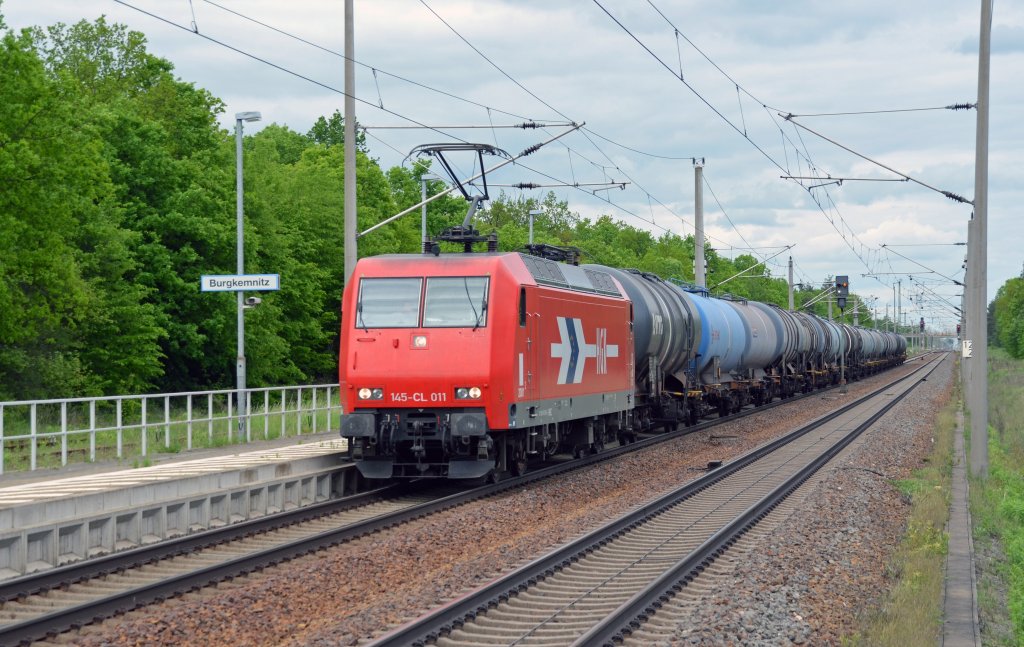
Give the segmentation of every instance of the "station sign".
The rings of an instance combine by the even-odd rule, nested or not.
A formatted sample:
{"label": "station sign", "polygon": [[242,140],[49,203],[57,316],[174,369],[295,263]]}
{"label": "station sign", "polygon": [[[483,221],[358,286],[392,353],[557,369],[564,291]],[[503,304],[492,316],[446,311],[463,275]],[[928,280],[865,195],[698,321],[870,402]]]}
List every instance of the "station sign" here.
{"label": "station sign", "polygon": [[201,291],[206,292],[243,291],[276,291],[280,289],[280,274],[256,274],[246,275],[201,275]]}

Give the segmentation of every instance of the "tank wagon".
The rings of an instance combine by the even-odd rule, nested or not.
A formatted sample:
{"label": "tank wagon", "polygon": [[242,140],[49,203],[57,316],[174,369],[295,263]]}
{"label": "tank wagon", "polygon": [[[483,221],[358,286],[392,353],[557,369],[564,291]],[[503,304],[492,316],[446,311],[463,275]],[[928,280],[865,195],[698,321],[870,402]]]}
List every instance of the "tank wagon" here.
{"label": "tank wagon", "polygon": [[605,444],[631,442],[637,434],[691,424],[708,415],[728,416],[744,407],[838,383],[844,359],[847,379],[857,379],[905,361],[906,341],[897,335],[827,321],[808,313],[787,311],[770,304],[710,296],[702,289],[670,282],[647,272],[561,262],[533,254],[492,251],[486,253],[393,255],[360,259],[344,291],[339,372],[343,409],[341,432],[361,473],[370,478],[477,478],[500,472],[523,473],[531,460],[561,453],[598,452]]}

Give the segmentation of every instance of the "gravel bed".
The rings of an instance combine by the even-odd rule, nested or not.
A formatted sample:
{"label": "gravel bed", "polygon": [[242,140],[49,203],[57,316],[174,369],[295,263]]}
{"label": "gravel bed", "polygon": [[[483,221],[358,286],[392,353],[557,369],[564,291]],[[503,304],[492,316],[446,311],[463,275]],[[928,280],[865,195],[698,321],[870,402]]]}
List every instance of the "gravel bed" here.
{"label": "gravel bed", "polygon": [[[596,466],[483,501],[476,502],[286,563],[282,566],[114,618],[60,639],[78,645],[356,645],[480,586],[676,486],[700,475],[710,460],[727,460],[831,410],[846,397],[833,392],[767,411]],[[815,507],[790,518],[751,559],[738,566],[735,580],[726,590],[709,592],[710,602],[674,644],[697,645],[746,644],[837,644],[885,588],[885,563],[902,535],[909,504],[887,480],[906,476],[930,450],[933,413],[950,392],[951,360],[880,422],[871,442],[863,444],[845,464],[856,469],[835,469],[810,499]],[[850,385],[850,396],[876,389],[882,382],[917,367],[915,363]]]}
{"label": "gravel bed", "polygon": [[911,502],[892,485],[891,481],[908,477],[932,451],[935,414],[951,397],[953,362],[947,358],[942,367],[882,419],[858,447],[843,455],[807,498],[812,502],[791,515],[757,551],[752,551],[728,584],[708,593],[706,601],[686,628],[680,630],[671,645],[837,645],[857,628],[860,616],[875,609],[889,586],[886,567],[903,534]]}

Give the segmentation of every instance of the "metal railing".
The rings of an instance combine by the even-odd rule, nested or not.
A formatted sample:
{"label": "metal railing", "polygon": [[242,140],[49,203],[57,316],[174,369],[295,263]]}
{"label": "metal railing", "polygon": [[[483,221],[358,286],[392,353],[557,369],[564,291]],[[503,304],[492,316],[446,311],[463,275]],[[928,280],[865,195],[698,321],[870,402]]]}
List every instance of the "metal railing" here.
{"label": "metal railing", "polygon": [[244,414],[239,415],[237,391],[232,389],[209,391],[0,402],[0,473],[64,466],[74,462],[92,462],[109,459],[134,460],[137,466],[148,464],[154,453],[170,453],[202,447],[217,447],[249,441],[332,431],[332,419],[341,414],[337,384],[248,389]]}

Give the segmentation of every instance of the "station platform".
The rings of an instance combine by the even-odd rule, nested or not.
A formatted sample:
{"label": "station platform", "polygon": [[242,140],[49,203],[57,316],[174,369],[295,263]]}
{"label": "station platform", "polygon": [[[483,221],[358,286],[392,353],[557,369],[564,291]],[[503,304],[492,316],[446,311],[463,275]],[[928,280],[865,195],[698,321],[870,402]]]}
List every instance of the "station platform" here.
{"label": "station platform", "polygon": [[360,478],[345,457],[346,442],[333,432],[178,453],[152,456],[153,465],[135,468],[112,462],[72,466],[62,469],[0,476],[0,579],[10,578],[159,541],[323,501],[356,490]]}

